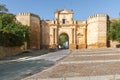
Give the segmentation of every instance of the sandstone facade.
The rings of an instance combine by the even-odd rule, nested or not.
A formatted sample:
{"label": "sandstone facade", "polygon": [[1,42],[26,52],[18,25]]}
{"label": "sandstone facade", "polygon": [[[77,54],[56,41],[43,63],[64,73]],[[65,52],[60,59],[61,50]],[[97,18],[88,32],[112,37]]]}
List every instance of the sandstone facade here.
{"label": "sandstone facade", "polygon": [[60,35],[65,34],[69,37],[69,49],[75,49],[96,48],[100,48],[107,47],[107,30],[109,19],[108,20],[108,15],[104,14],[97,14],[90,16],[89,16],[87,20],[79,21],[73,20],[73,11],[71,10],[61,9],[63,10],[56,10],[54,14],[55,14],[55,19],[53,20],[40,20],[39,16],[29,13],[20,13],[17,15],[16,16],[17,20],[23,24],[26,25],[30,26],[30,32],[31,30],[30,39],[30,48],[40,49],[41,48],[51,48],[55,49],[58,48],[59,43],[59,39]]}
{"label": "sandstone facade", "polygon": [[30,43],[29,41],[27,45],[29,47],[27,48],[36,49],[40,49],[40,20],[39,16],[36,15],[31,13],[20,13],[16,15],[17,22],[18,20],[20,22],[24,25],[30,26]]}

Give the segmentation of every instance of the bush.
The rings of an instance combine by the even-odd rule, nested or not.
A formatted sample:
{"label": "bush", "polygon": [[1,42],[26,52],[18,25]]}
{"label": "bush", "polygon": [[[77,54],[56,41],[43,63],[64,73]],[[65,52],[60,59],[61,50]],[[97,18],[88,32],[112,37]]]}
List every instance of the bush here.
{"label": "bush", "polygon": [[24,42],[29,40],[29,27],[27,26],[22,25],[21,23],[17,22],[14,15],[12,14],[7,14],[3,13],[5,14],[0,14],[0,46],[4,46],[7,47],[11,46],[11,47],[15,46],[19,46],[23,45]]}
{"label": "bush", "polygon": [[108,31],[108,35],[109,39],[113,41],[117,41],[120,42],[120,20],[116,20],[116,21],[111,22],[110,27]]}

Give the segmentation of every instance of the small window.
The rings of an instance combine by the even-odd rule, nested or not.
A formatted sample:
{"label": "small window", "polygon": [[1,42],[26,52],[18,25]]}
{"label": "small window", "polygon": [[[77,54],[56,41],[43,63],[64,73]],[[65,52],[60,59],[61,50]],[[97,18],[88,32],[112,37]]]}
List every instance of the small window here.
{"label": "small window", "polygon": [[62,22],[62,24],[65,24],[65,19],[63,19]]}

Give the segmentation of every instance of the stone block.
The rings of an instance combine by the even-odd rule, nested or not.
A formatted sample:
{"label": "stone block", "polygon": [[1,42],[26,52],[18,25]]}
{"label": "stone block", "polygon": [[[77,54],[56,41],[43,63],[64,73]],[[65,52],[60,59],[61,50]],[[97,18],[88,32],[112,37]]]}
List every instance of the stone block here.
{"label": "stone block", "polygon": [[0,46],[0,57],[9,56],[16,55],[22,53],[24,50],[21,49],[21,47],[4,47]]}
{"label": "stone block", "polygon": [[70,44],[69,47],[70,50],[74,50],[78,48],[77,47],[76,44]]}
{"label": "stone block", "polygon": [[86,44],[79,44],[78,46],[77,44],[77,49],[86,49]]}
{"label": "stone block", "polygon": [[87,44],[87,48],[92,48],[90,49],[99,48],[106,48],[106,46],[107,48],[106,43],[97,43],[88,45]]}
{"label": "stone block", "polygon": [[49,49],[58,49],[58,48],[56,44],[51,44],[53,45],[49,45]]}

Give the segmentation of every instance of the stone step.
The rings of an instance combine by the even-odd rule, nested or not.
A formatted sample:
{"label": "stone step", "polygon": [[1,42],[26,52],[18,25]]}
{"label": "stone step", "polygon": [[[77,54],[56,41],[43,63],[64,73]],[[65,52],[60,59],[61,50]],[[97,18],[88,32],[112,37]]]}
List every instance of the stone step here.
{"label": "stone step", "polygon": [[80,56],[78,57],[85,56],[109,56],[113,55],[114,56],[115,55],[117,55],[115,56],[120,55],[120,53],[102,53],[98,54],[92,53],[94,54],[90,53],[92,54],[72,54],[68,57],[73,57]]}
{"label": "stone step", "polygon": [[120,51],[92,51],[86,52],[76,51],[71,54],[76,54],[74,55],[79,54],[95,54],[106,53],[104,54],[110,53],[114,53],[112,54],[116,53],[120,53]]}
{"label": "stone step", "polygon": [[[70,78],[67,80],[83,80],[81,79],[86,80],[86,79],[90,80],[88,79],[93,80],[112,80],[112,79],[114,80],[115,78],[118,79],[120,78],[119,73],[120,75],[120,62],[112,62],[108,63],[87,63],[83,64],[85,63],[79,64],[60,64],[55,67],[52,68],[45,71],[40,74],[33,75],[33,76],[26,79],[26,80],[33,79],[49,79],[47,80],[54,79],[52,80],[57,79],[55,80],[59,79],[58,80],[63,78],[67,79],[65,78]],[[108,77],[108,76],[113,76],[109,78]],[[102,77],[103,77],[104,75],[104,78],[99,78]],[[98,78],[100,79],[97,79]]]}
{"label": "stone step", "polygon": [[99,52],[103,51],[107,51],[111,52],[112,50],[112,52],[116,51],[120,51],[120,49],[118,48],[105,48],[101,49],[86,49],[76,50],[73,52],[97,52],[101,51]]}
{"label": "stone step", "polygon": [[24,79],[27,80],[33,79],[44,80],[119,80],[120,78],[120,49],[108,48],[110,49],[92,49],[82,50],[78,50],[72,51],[72,53],[66,57],[66,58],[62,60],[55,66],[49,69],[37,74],[38,75],[32,75],[34,76]]}
{"label": "stone step", "polygon": [[37,79],[40,80],[120,80],[120,75],[105,75],[103,76],[92,76],[78,77],[71,77],[57,78],[51,78],[41,79]]}
{"label": "stone step", "polygon": [[119,60],[114,59],[116,60],[92,60],[80,61],[64,61],[59,63],[62,64],[79,64],[84,63],[84,64],[88,63],[92,63],[90,64],[95,63],[103,63],[116,62],[120,62],[120,58]]}

